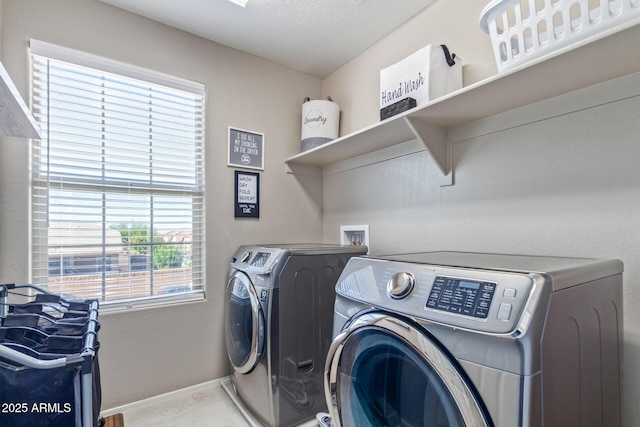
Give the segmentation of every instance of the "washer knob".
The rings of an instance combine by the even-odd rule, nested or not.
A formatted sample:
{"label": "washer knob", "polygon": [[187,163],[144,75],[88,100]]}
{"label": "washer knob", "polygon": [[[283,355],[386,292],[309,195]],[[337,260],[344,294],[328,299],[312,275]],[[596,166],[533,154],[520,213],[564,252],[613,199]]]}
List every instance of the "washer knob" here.
{"label": "washer knob", "polygon": [[413,289],[415,282],[415,277],[412,273],[406,272],[398,272],[393,275],[389,280],[387,284],[387,292],[389,296],[393,299],[401,299],[409,295]]}
{"label": "washer knob", "polygon": [[243,263],[248,261],[251,256],[251,252],[249,251],[244,251],[240,258],[240,262]]}

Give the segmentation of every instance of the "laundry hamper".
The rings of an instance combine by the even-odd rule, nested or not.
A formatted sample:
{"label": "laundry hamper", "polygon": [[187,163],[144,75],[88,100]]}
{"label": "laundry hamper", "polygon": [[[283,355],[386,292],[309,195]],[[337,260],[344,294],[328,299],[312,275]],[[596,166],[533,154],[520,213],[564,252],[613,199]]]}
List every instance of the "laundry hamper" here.
{"label": "laundry hamper", "polygon": [[640,17],[640,0],[493,0],[483,10],[480,17],[480,28],[490,36],[498,71],[502,72],[521,64],[621,24],[626,23]]}
{"label": "laundry hamper", "polygon": [[98,425],[101,400],[100,374],[97,355],[99,346],[97,335],[99,329],[97,300],[70,300],[48,292],[35,285],[0,285],[0,426],[23,427],[94,427]]}

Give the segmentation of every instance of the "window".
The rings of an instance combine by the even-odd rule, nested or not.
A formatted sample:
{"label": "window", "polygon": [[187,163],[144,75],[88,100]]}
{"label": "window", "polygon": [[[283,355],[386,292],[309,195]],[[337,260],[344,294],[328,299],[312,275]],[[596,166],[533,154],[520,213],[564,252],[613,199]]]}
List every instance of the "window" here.
{"label": "window", "polygon": [[31,39],[33,112],[41,128],[42,139],[34,141],[32,160],[32,281],[53,291],[85,298],[97,298],[104,303],[130,305],[202,298],[204,283],[204,176],[203,151],[204,86]]}

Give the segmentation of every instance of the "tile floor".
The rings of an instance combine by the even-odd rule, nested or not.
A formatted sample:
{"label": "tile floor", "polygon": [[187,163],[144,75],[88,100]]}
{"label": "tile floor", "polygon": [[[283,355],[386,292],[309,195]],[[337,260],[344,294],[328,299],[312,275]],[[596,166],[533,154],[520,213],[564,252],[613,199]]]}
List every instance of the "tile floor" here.
{"label": "tile floor", "polygon": [[[230,380],[227,378],[192,387],[109,410],[103,411],[102,416],[107,416],[117,413],[123,413],[125,427],[256,427],[260,425],[249,422],[233,402],[222,386]],[[313,420],[302,425],[301,427],[314,427],[318,424]]]}

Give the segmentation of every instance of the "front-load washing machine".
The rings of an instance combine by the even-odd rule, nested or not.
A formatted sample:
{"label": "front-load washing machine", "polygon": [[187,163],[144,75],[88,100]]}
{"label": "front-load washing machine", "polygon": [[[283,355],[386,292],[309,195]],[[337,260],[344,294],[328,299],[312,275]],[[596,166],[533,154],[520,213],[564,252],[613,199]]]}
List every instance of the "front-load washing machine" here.
{"label": "front-load washing machine", "polygon": [[225,388],[250,422],[259,425],[287,427],[315,417],[317,413],[326,409],[323,387],[323,372],[327,351],[332,338],[333,308],[336,282],[348,260],[353,256],[366,254],[367,246],[344,246],[321,244],[285,244],[285,245],[241,246],[231,259],[229,278],[226,290],[226,348],[233,370],[231,381]]}
{"label": "front-load washing machine", "polygon": [[620,426],[620,349],[622,338],[622,262],[615,260],[604,260],[446,252],[434,252],[374,258],[355,257],[350,260],[338,281],[334,321],[334,335],[325,366],[325,391],[332,427],[403,426],[494,426],[503,427],[526,426]]}

